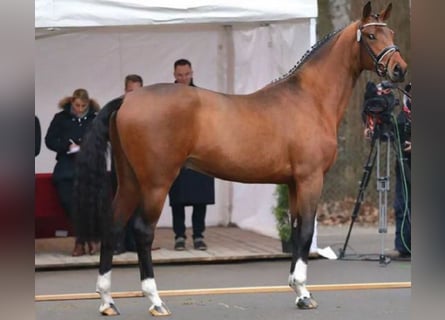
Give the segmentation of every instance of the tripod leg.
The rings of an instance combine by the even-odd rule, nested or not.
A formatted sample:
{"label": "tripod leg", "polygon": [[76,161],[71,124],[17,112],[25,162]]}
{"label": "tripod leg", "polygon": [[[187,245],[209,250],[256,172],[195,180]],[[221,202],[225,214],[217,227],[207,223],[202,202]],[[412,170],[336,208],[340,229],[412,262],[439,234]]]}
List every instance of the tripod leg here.
{"label": "tripod leg", "polygon": [[340,249],[338,260],[344,258],[344,257],[349,240],[353,225],[358,215],[361,204],[364,200],[364,193],[369,181],[372,170],[374,166],[377,155],[375,151],[375,144],[377,139],[377,135],[373,135],[371,143],[371,148],[365,165],[363,174],[362,178],[360,182],[359,192],[357,196],[352,215],[351,216],[351,221],[344,245],[342,249]]}
{"label": "tripod leg", "polygon": [[380,175],[380,145],[381,141],[379,139],[377,146],[377,189],[379,193],[379,232],[381,235],[381,244],[380,265],[387,265],[390,261],[389,257],[386,257],[384,253],[385,241],[385,235],[387,232],[387,220],[388,198],[388,192],[390,188],[390,152],[391,144],[389,136],[386,142],[386,146],[387,146],[385,163],[383,164],[386,169],[385,175],[383,176]]}

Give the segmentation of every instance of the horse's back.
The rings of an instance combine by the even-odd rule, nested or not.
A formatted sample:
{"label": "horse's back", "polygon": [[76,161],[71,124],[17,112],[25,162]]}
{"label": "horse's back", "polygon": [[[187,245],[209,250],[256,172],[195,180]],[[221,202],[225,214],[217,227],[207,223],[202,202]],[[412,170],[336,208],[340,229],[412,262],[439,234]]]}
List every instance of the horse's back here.
{"label": "horse's back", "polygon": [[119,134],[126,134],[123,132],[136,132],[141,139],[145,139],[151,145],[155,144],[168,143],[171,148],[179,147],[190,150],[193,144],[200,135],[205,123],[208,125],[212,122],[215,115],[214,111],[218,108],[216,102],[222,94],[203,89],[179,84],[162,83],[145,87],[140,90],[130,93],[125,99],[117,118]]}
{"label": "horse's back", "polygon": [[[306,144],[296,141],[296,131],[304,129],[295,127],[294,109],[281,106],[279,102],[273,103],[260,94],[242,95],[227,95],[200,88],[174,84],[156,84],[128,94],[117,116],[117,123],[119,134],[127,152],[134,154],[135,162],[142,154],[163,163],[172,162],[174,166],[185,164],[190,167],[220,178],[245,182],[282,182],[292,177],[294,169],[291,161],[297,157],[310,157],[314,165],[316,160]],[[305,128],[301,139],[310,135],[310,130]],[[291,147],[293,143],[299,150]]]}

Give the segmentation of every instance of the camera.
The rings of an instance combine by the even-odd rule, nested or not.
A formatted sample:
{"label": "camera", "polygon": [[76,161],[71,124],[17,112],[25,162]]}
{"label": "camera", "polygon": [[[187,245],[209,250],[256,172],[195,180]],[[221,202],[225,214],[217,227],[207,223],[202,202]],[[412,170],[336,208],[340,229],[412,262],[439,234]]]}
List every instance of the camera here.
{"label": "camera", "polygon": [[386,80],[385,80],[381,82],[377,84],[376,83],[376,88],[380,91],[388,89],[393,89],[394,87],[393,83],[390,82]]}
{"label": "camera", "polygon": [[366,130],[368,137],[377,136],[383,140],[390,138],[392,139],[394,135],[394,124],[392,114],[395,107],[399,104],[399,100],[394,96],[393,88],[395,88],[394,84],[388,81],[383,81],[379,83],[368,81],[364,97],[362,116],[363,121],[368,129]]}
{"label": "camera", "polygon": [[395,106],[399,105],[399,100],[395,96],[392,90],[394,87],[393,83],[387,81],[383,81],[377,84],[373,82],[369,81],[366,87],[366,91],[364,97],[363,112],[365,115],[377,118],[378,121],[382,122],[386,122],[390,120],[390,115],[394,109]]}

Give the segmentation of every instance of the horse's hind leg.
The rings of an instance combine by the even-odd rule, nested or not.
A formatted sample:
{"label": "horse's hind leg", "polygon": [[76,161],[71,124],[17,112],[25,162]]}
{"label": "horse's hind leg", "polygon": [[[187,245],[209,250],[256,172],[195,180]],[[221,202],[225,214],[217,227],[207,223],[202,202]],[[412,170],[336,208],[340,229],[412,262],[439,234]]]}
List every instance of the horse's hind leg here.
{"label": "horse's hind leg", "polygon": [[119,311],[114,302],[111,296],[111,275],[113,252],[118,236],[121,231],[121,227],[116,227],[116,217],[125,213],[129,214],[133,213],[139,200],[137,189],[126,187],[126,183],[124,181],[120,186],[113,202],[113,227],[109,230],[104,231],[101,247],[100,258],[99,273],[96,285],[96,290],[100,295],[102,301],[99,310],[103,315],[118,315]]}
{"label": "horse's hind leg", "polygon": [[313,309],[318,306],[317,302],[313,299],[306,286],[307,274],[308,257],[314,230],[314,223],[317,205],[321,194],[323,178],[322,174],[318,175],[312,175],[303,180],[299,180],[297,185],[293,183],[289,185],[289,194],[291,215],[293,251],[289,279],[289,285],[293,288],[297,295],[296,304],[300,309]]}
{"label": "horse's hind leg", "polygon": [[110,132],[117,174],[119,183],[112,207],[112,221],[102,222],[107,224],[107,228],[104,228],[103,232],[100,256],[99,274],[96,285],[96,291],[101,295],[101,304],[99,310],[102,315],[118,315],[119,312],[111,296],[111,275],[113,252],[118,236],[123,226],[134,211],[140,200],[140,194],[139,187],[133,172],[125,156],[122,151],[115,129],[115,121],[110,121]]}
{"label": "horse's hind leg", "polygon": [[135,222],[135,237],[140,271],[142,292],[150,299],[152,304],[148,311],[154,316],[163,316],[170,315],[171,313],[159,296],[154,276],[152,257],[151,251],[157,222],[159,218],[168,190],[168,186],[162,187],[156,187],[149,183],[144,183],[144,188],[142,191],[144,209],[142,213],[137,215]]}

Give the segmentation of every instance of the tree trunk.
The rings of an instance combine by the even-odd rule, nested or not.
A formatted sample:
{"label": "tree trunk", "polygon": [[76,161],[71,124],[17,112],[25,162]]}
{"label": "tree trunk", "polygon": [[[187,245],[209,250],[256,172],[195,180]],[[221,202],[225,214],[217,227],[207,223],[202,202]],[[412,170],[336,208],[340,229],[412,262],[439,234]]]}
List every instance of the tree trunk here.
{"label": "tree trunk", "polygon": [[[364,127],[361,116],[364,92],[367,81],[379,82],[383,81],[374,72],[364,71],[357,82],[343,120],[339,128],[338,143],[338,154],[337,161],[326,176],[324,189],[322,197],[322,203],[331,203],[323,207],[328,208],[338,207],[332,204],[356,197],[358,193],[359,181],[363,174],[363,167],[370,150],[370,142],[363,137]],[[348,0],[318,0],[319,14],[317,21],[317,34],[319,39],[331,32],[343,28],[354,20],[361,18],[363,7],[366,1]],[[392,1],[393,6],[391,15],[387,22],[389,27],[395,31],[394,43],[399,46],[402,55],[409,66],[410,60],[410,0]],[[368,201],[378,206],[375,176],[375,168],[365,194]],[[372,0],[373,12],[380,12],[388,5],[390,1]],[[408,72],[405,82],[411,82],[411,77]],[[399,92],[395,92],[397,98],[402,99]],[[392,162],[395,163],[395,153],[391,152],[393,156]],[[400,110],[396,107],[395,114]],[[388,199],[393,199],[392,193]],[[338,214],[338,212],[331,212],[331,214]],[[392,190],[394,184],[390,183]]]}

